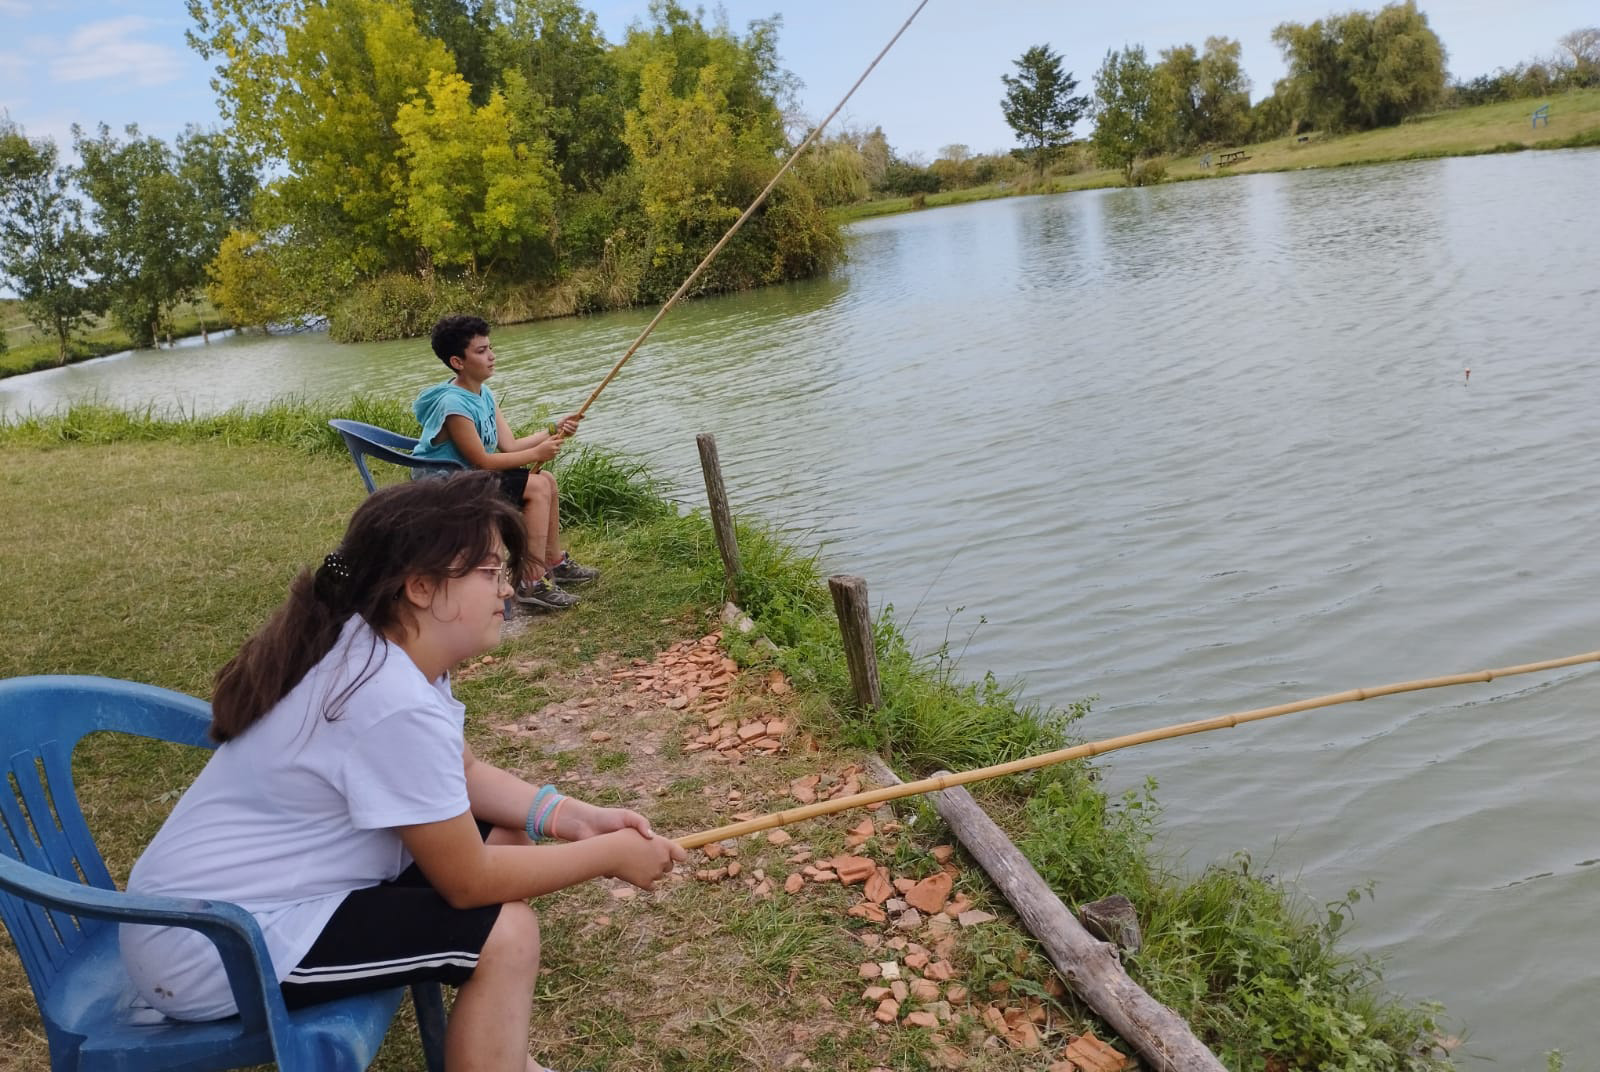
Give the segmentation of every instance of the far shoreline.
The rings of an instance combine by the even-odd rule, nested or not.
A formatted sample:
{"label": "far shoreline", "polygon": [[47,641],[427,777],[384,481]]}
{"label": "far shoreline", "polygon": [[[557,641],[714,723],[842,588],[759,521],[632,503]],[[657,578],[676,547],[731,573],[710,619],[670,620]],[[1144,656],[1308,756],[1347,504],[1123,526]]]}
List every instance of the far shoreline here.
{"label": "far shoreline", "polygon": [[[1230,177],[1235,175],[1377,165],[1400,162],[1540,150],[1600,147],[1600,90],[1573,90],[1551,97],[1526,99],[1436,113],[1394,126],[1347,135],[1327,136],[1317,133],[1282,138],[1165,159],[1162,177],[1150,185]],[[845,224],[876,217],[992,199],[1126,187],[1120,171],[1097,169],[1047,176],[1042,182],[1000,183],[923,195],[864,201],[834,209],[834,219]],[[1203,163],[1228,148],[1243,150],[1245,160],[1227,167]],[[1555,136],[1548,133],[1552,126],[1532,127],[1531,113],[1542,104],[1549,104]]]}
{"label": "far shoreline", "polygon": [[[1600,147],[1600,88],[1434,113],[1393,127],[1340,136],[1308,135],[1277,138],[1240,147],[1245,160],[1225,168],[1207,163],[1217,151],[1165,159],[1159,180],[1148,185],[1226,178],[1237,175],[1376,165],[1408,161],[1544,150]],[[1045,181],[1000,183],[923,195],[863,201],[833,209],[833,220],[842,225],[888,215],[995,199],[1125,187],[1121,173],[1109,168],[1046,176]],[[79,340],[84,352],[71,354],[64,363],[52,356],[13,366],[0,356],[0,379],[118,357],[139,351],[122,341]],[[174,335],[169,346],[247,330],[224,322],[215,330]],[[506,326],[587,314],[568,312],[495,321]],[[1551,116],[1543,128],[1533,128],[1530,115],[1541,103],[1551,105]]]}

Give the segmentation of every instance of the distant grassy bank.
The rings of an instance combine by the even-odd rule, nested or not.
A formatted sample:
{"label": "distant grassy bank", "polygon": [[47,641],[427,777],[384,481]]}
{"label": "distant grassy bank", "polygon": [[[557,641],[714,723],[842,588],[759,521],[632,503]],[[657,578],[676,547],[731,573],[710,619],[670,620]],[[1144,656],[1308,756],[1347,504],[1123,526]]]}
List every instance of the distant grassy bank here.
{"label": "distant grassy bank", "polygon": [[[0,329],[4,332],[7,348],[0,355],[0,378],[62,365],[56,340],[28,323],[20,300],[0,297]],[[72,338],[66,363],[73,363],[129,349],[132,344],[127,334],[108,320],[103,320]],[[174,340],[227,329],[232,325],[208,303],[197,303],[181,315],[175,316],[171,325],[171,336]]]}
{"label": "distant grassy bank", "polygon": [[[1499,103],[1438,113],[1392,127],[1344,136],[1307,135],[1305,141],[1289,137],[1227,148],[1244,150],[1247,159],[1226,167],[1214,166],[1220,150],[1212,151],[1213,166],[1204,167],[1205,153],[1169,159],[1165,163],[1165,181],[1219,178],[1234,174],[1387,163],[1396,161],[1544,149],[1600,146],[1600,89],[1571,91],[1557,96]],[[1008,183],[928,194],[923,198],[901,197],[863,202],[835,210],[842,222],[907,211],[1002,197],[1122,186],[1122,175],[1116,170],[1096,169],[1067,174],[1047,174],[1042,182]],[[1550,104],[1550,122],[1533,129],[1530,116],[1535,107]]]}

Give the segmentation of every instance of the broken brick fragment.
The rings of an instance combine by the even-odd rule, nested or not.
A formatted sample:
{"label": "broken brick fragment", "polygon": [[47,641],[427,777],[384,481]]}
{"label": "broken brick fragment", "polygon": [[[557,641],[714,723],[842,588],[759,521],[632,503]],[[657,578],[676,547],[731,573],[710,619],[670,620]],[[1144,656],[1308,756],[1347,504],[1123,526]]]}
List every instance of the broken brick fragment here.
{"label": "broken brick fragment", "polygon": [[876,875],[876,865],[871,859],[859,856],[840,856],[834,858],[831,862],[843,885],[852,885],[864,882]]}
{"label": "broken brick fragment", "polygon": [[943,872],[939,872],[921,881],[905,894],[905,898],[910,905],[924,913],[931,915],[940,911],[944,908],[951,891],[952,881],[949,875]]}

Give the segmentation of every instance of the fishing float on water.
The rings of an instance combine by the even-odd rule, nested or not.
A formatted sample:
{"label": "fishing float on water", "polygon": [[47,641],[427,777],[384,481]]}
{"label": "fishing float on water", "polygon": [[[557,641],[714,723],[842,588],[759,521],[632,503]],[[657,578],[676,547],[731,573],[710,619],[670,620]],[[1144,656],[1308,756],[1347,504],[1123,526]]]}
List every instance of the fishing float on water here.
{"label": "fishing float on water", "polygon": [[1095,756],[1143,744],[1222,729],[1304,711],[1396,694],[1470,683],[1485,683],[1501,678],[1591,663],[1600,662],[1600,650],[1543,661],[1342,691],[1308,699],[1161,727],[1088,743],[965,772],[939,774],[932,777],[777,812],[674,839],[686,850],[823,816],[909,796],[919,795]]}

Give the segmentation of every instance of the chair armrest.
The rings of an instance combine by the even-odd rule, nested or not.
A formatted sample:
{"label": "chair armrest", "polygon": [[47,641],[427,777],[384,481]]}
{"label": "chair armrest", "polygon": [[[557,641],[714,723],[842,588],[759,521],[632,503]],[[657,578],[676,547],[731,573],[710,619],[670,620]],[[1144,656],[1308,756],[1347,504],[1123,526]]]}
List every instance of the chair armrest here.
{"label": "chair armrest", "polygon": [[232,902],[191,899],[108,890],[67,880],[38,870],[8,856],[0,854],[0,888],[22,899],[78,916],[118,923],[182,927],[199,931],[214,943],[221,957],[246,1032],[269,1031],[275,1042],[286,1037],[288,1020],[277,978],[257,920],[248,912]]}

